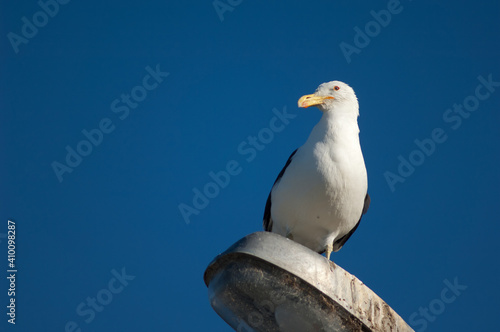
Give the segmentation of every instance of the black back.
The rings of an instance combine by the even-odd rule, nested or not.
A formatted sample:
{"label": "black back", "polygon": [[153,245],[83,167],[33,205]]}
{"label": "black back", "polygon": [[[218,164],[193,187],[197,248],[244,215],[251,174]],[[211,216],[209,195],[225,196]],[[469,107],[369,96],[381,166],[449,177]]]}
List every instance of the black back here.
{"label": "black back", "polygon": [[358,227],[360,223],[362,217],[367,211],[369,207],[371,200],[371,199],[368,193],[367,193],[365,197],[363,210],[359,220],[353,229],[348,233],[333,243],[333,251],[336,252],[342,248],[342,247],[356,230]]}
{"label": "black back", "polygon": [[285,171],[290,164],[292,160],[293,156],[294,156],[298,149],[296,149],[296,150],[292,152],[285,165],[277,177],[270,192],[266,203],[263,220],[263,227],[265,231],[272,231],[273,221],[272,223],[271,213],[272,197],[271,199],[273,189],[280,180],[282,177]]}

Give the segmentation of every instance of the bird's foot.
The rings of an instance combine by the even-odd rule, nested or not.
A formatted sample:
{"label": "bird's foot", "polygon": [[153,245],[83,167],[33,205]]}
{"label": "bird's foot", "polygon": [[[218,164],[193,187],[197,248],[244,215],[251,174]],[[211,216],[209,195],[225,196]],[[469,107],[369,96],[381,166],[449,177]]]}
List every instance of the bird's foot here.
{"label": "bird's foot", "polygon": [[336,264],[332,261],[330,261],[328,262],[330,266],[330,270],[333,272],[335,270],[336,266]]}

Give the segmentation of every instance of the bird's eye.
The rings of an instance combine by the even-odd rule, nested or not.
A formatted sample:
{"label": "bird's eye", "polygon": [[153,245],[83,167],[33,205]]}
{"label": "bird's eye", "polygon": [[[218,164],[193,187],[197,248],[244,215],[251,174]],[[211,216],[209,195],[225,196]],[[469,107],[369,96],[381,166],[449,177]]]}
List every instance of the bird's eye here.
{"label": "bird's eye", "polygon": [[339,86],[335,86],[334,89],[335,90],[337,91],[341,89],[340,88]]}

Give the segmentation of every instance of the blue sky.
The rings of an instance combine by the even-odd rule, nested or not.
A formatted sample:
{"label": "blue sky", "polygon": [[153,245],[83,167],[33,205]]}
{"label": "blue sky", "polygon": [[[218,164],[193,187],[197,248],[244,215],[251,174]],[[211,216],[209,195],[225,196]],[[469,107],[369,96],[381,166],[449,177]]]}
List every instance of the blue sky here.
{"label": "blue sky", "polygon": [[[472,4],[464,1],[309,1],[237,1],[201,2],[128,1],[86,2],[45,0],[2,3],[1,17],[0,114],[1,153],[0,256],[0,302],[7,311],[7,219],[16,221],[16,326],[7,323],[7,313],[1,313],[0,330],[5,331],[136,331],[231,331],[210,307],[202,273],[213,258],[243,236],[260,230],[264,206],[272,183],[291,152],[303,143],[321,114],[317,109],[297,109],[296,101],[325,81],[340,80],[354,87],[360,103],[360,136],[368,172],[372,205],[355,234],[333,260],[367,284],[418,331],[464,331],[493,329],[499,308],[497,283],[500,226],[496,208],[499,202],[500,40],[500,3],[491,0]],[[217,185],[212,178],[223,171],[231,175]],[[197,191],[207,191],[210,198],[194,200]],[[190,207],[183,216],[178,206]]]}

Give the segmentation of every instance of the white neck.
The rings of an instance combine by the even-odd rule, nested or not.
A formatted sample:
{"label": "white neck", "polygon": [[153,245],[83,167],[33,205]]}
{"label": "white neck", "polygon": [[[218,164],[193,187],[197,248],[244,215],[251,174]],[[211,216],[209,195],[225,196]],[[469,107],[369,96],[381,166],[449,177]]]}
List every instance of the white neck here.
{"label": "white neck", "polygon": [[359,142],[359,129],[357,121],[358,113],[352,109],[355,105],[344,104],[343,107],[339,107],[332,110],[325,110],[321,119],[317,125],[315,126],[308,139],[308,140],[313,142],[324,141],[336,142],[340,143],[344,141],[352,143],[355,142]]}

